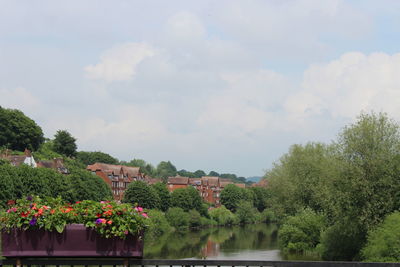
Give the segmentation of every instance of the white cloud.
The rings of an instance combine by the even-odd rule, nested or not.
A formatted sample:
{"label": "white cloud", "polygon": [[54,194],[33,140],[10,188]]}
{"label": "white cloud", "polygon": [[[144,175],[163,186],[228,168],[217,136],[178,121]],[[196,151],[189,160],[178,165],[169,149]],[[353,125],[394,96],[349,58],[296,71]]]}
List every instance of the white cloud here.
{"label": "white cloud", "polygon": [[99,64],[86,66],[84,69],[90,79],[95,79],[104,80],[108,82],[117,81],[124,81],[131,80],[136,73],[136,69],[139,64],[147,58],[155,55],[156,51],[148,45],[144,43],[127,43],[113,47],[109,50],[105,51],[100,60]]}
{"label": "white cloud", "polygon": [[0,88],[0,105],[4,105],[3,107],[8,108],[21,109],[19,110],[26,111],[33,111],[37,108],[38,108],[40,103],[39,99],[26,89],[22,87],[18,87],[16,88],[10,89]]}
{"label": "white cloud", "polygon": [[311,66],[305,71],[302,85],[303,89],[299,92],[288,99],[286,103],[286,107],[289,112],[309,116],[328,112],[336,117],[340,116],[344,117],[351,118],[359,114],[362,110],[367,111],[371,110],[387,112],[393,116],[400,117],[400,109],[397,107],[400,102],[400,54],[389,55],[384,53],[374,53],[367,55],[357,52],[345,53],[338,59],[325,64],[316,64]]}

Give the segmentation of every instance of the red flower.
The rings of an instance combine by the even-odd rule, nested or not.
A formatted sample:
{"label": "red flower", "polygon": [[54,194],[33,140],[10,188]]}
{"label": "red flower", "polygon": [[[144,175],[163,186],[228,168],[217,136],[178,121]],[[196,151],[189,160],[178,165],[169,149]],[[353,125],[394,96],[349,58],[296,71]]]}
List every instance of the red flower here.
{"label": "red flower", "polygon": [[8,200],[7,203],[7,205],[11,205],[9,206],[14,205],[16,204],[15,200]]}
{"label": "red flower", "polygon": [[31,213],[29,211],[27,212],[21,212],[21,217],[27,218],[26,217]]}

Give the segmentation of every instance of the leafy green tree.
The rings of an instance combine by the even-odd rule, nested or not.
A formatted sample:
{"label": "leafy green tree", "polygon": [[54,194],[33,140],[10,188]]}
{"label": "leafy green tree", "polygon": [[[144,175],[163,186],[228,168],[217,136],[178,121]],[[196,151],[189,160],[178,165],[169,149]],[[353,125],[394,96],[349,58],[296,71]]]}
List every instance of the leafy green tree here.
{"label": "leafy green tree", "polygon": [[229,210],[222,205],[222,206],[210,210],[209,212],[211,219],[212,219],[218,222],[218,225],[230,225],[234,223],[234,214]]}
{"label": "leafy green tree", "polygon": [[167,188],[166,184],[160,182],[153,185],[152,186],[159,197],[160,199],[160,209],[163,211],[167,211],[171,204],[171,197],[170,193]]}
{"label": "leafy green tree", "polygon": [[191,197],[188,190],[185,188],[178,188],[171,193],[171,207],[178,207],[184,210],[184,211],[188,211],[191,209],[192,209]]}
{"label": "leafy green tree", "polygon": [[237,207],[238,207],[240,201],[243,200],[243,192],[240,188],[233,184],[228,184],[221,192],[220,197],[221,200],[221,204],[225,206],[228,209],[233,212],[235,212]]}
{"label": "leafy green tree", "polygon": [[260,212],[264,210],[267,206],[268,201],[270,197],[269,191],[266,188],[262,187],[252,187],[247,190],[249,190],[253,192],[254,200],[254,205]]}
{"label": "leafy green tree", "polygon": [[362,250],[362,254],[365,261],[376,262],[400,262],[400,253],[399,255],[400,247],[400,212],[397,211],[387,216],[381,224],[373,230],[369,232],[368,237],[368,241],[366,245]]}
{"label": "leafy green tree", "polygon": [[62,155],[54,151],[53,142],[52,140],[46,139],[44,143],[42,143],[37,151],[33,152],[33,155],[36,160],[47,160],[57,158],[61,158],[62,156]]}
{"label": "leafy green tree", "polygon": [[187,171],[183,169],[181,170],[180,170],[176,173],[179,175],[183,177],[195,178],[195,177],[194,173],[190,172],[191,171]]}
{"label": "leafy green tree", "polygon": [[171,207],[166,213],[166,217],[170,225],[174,227],[175,229],[180,230],[187,230],[189,226],[189,223],[190,219],[189,214],[182,209],[183,208],[175,207]]}
{"label": "leafy green tree", "polygon": [[308,208],[301,211],[296,215],[288,217],[284,223],[279,230],[278,235],[279,240],[279,244],[284,253],[300,253],[310,251],[314,251],[320,242],[321,233],[326,227],[327,222],[325,216],[322,214],[317,213],[312,210]]}
{"label": "leafy green tree", "polygon": [[214,171],[210,171],[208,175],[209,176],[218,177],[221,175],[219,173]]}
{"label": "leafy green tree", "polygon": [[85,166],[94,164],[95,162],[110,164],[118,164],[119,162],[117,159],[106,153],[98,151],[91,152],[83,151],[79,151],[76,155],[76,159],[82,162]]}
{"label": "leafy green tree", "polygon": [[[400,186],[399,174],[400,136],[399,125],[384,114],[369,113],[360,115],[355,123],[347,127],[340,133],[337,145],[338,157],[342,163],[339,174],[332,184],[329,196],[330,205],[330,212],[335,224],[327,233],[322,244],[325,248],[324,258],[342,260],[358,258],[359,251],[366,240],[367,232],[375,228],[383,219],[386,215],[399,208],[399,193]],[[352,246],[345,251],[336,248],[350,246],[346,243],[349,238],[337,238],[344,233],[348,233]]]}
{"label": "leafy green tree", "polygon": [[68,157],[72,157],[76,156],[77,153],[76,148],[77,150],[76,140],[68,131],[64,130],[58,130],[54,137],[53,145],[54,151],[60,154],[64,155]]}
{"label": "leafy green tree", "polygon": [[169,161],[161,161],[157,166],[156,170],[157,174],[157,176],[161,178],[166,182],[168,178],[169,177],[176,176],[177,172],[177,170],[175,166]]}
{"label": "leafy green tree", "polygon": [[0,106],[0,147],[4,146],[4,147],[16,150],[22,151],[26,148],[33,150],[37,150],[44,141],[43,133],[41,128],[34,121],[28,117],[22,112],[18,110],[12,109],[5,109]]}
{"label": "leafy green tree", "polygon": [[206,173],[202,170],[198,170],[194,172],[194,176],[197,177],[201,177],[206,176]]}
{"label": "leafy green tree", "polygon": [[160,199],[158,195],[155,190],[144,182],[140,181],[136,181],[131,183],[130,184],[125,192],[123,200],[123,202],[128,203],[136,204],[144,208],[153,209],[158,209],[160,206]]}
{"label": "leafy green tree", "polygon": [[93,200],[97,201],[106,200],[112,199],[112,194],[111,190],[107,184],[103,180],[97,176],[85,170],[74,167],[69,166],[70,174],[65,177],[67,184],[67,189],[62,193],[62,197],[66,200],[73,202],[85,200]]}
{"label": "leafy green tree", "polygon": [[257,222],[261,217],[258,211],[253,205],[250,201],[241,200],[237,206],[235,215],[236,215],[240,223],[244,224],[253,223]]}

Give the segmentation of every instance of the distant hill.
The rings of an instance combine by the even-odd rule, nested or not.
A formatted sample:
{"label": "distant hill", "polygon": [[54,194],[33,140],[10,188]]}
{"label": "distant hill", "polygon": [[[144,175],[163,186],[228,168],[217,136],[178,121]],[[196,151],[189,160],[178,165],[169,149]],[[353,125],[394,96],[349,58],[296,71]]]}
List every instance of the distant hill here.
{"label": "distant hill", "polygon": [[262,178],[262,176],[255,176],[251,177],[247,177],[246,180],[249,181],[256,183],[258,183]]}

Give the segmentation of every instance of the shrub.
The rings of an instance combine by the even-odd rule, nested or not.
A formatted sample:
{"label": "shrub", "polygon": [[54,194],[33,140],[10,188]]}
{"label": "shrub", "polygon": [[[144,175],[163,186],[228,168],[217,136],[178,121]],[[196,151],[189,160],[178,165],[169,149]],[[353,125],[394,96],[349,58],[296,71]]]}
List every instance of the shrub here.
{"label": "shrub", "polygon": [[174,227],[175,229],[180,230],[187,230],[189,226],[189,214],[185,212],[182,208],[176,207],[175,207],[168,209],[168,210],[166,214],[166,218],[170,225]]}
{"label": "shrub", "polygon": [[363,258],[367,261],[382,262],[399,262],[400,260],[400,212],[395,212],[386,217],[384,221],[374,230],[370,231],[368,235],[368,240],[366,246],[362,250],[362,254]]}
{"label": "shrub", "polygon": [[200,213],[196,210],[193,209],[189,211],[189,223],[190,227],[194,227],[194,228],[202,226],[201,225],[201,217]]}
{"label": "shrub", "polygon": [[315,250],[316,246],[320,243],[320,239],[321,231],[325,228],[326,222],[324,215],[317,213],[310,209],[305,209],[300,211],[297,215],[288,217],[278,232],[278,236],[279,244],[284,253],[293,252],[298,253],[302,253]]}
{"label": "shrub", "polygon": [[261,214],[261,221],[263,222],[270,223],[274,223],[278,221],[277,217],[274,211],[270,209],[265,209]]}
{"label": "shrub", "polygon": [[253,206],[250,202],[246,201],[242,201],[240,202],[239,202],[236,213],[236,215],[238,218],[240,223],[245,223],[243,224],[250,223],[256,223],[259,218],[259,213],[257,209],[253,207]]}
{"label": "shrub", "polygon": [[218,223],[218,225],[229,225],[233,224],[234,218],[234,214],[224,206],[220,206],[222,207],[215,208],[210,210],[209,213],[210,217]]}
{"label": "shrub", "polygon": [[148,214],[149,218],[148,223],[148,228],[146,231],[146,235],[149,235],[153,237],[157,237],[171,230],[171,227],[166,218],[164,213],[162,211],[154,210],[149,210],[147,214]]}
{"label": "shrub", "polygon": [[137,181],[130,183],[124,195],[123,202],[129,203],[136,204],[145,208],[152,209],[159,208],[160,203],[160,199],[154,189],[144,182],[142,181]]}
{"label": "shrub", "polygon": [[352,221],[342,221],[335,224],[326,229],[321,235],[321,245],[320,249],[321,255],[323,260],[339,260],[350,261],[358,258],[358,254],[362,246],[365,242],[365,234],[361,227]]}

